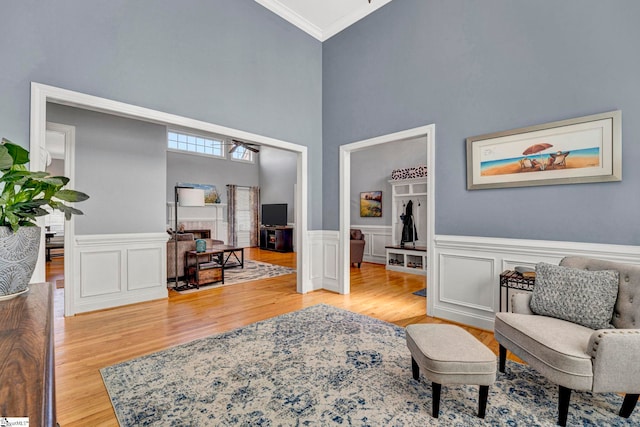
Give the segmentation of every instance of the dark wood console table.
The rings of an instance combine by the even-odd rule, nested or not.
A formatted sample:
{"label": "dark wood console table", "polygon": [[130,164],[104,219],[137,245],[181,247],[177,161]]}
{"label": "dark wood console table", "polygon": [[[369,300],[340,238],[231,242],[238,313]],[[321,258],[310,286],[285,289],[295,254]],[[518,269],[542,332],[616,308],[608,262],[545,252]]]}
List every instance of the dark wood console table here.
{"label": "dark wood console table", "polygon": [[56,426],[55,403],[54,346],[53,331],[53,286],[48,283],[30,284],[29,292],[9,300],[0,301],[0,417],[28,417],[30,426]]}

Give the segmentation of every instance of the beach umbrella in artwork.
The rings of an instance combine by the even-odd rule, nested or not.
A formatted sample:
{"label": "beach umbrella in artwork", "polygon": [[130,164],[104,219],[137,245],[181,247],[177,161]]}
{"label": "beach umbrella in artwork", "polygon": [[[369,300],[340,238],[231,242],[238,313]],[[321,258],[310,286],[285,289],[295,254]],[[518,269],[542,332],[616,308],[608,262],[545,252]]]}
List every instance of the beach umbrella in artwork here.
{"label": "beach umbrella in artwork", "polygon": [[544,143],[538,143],[533,145],[532,145],[526,149],[523,153],[523,155],[527,155],[534,154],[538,153],[546,149],[553,147],[553,145],[552,144]]}
{"label": "beach umbrella in artwork", "polygon": [[[549,148],[553,147],[553,145],[548,143],[537,143],[530,146],[526,149],[524,150],[523,155],[529,155],[539,153]],[[545,170],[546,166],[541,155],[540,157],[540,161],[537,166],[539,166],[541,171]]]}

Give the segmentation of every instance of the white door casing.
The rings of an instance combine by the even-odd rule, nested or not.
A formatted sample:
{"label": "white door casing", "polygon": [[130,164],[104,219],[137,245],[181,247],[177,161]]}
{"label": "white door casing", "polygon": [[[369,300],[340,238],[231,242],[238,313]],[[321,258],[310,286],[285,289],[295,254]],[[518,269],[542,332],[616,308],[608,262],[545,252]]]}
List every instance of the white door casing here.
{"label": "white door casing", "polygon": [[[169,125],[181,126],[207,132],[227,135],[239,139],[246,139],[264,145],[291,151],[297,153],[297,188],[295,213],[296,219],[297,263],[297,292],[304,293],[313,290],[309,270],[309,257],[307,245],[308,177],[308,147],[297,144],[189,118],[68,90],[38,83],[32,81],[31,86],[30,136],[31,170],[43,170],[42,151],[46,144],[46,108],[47,102],[57,103],[114,115]],[[45,263],[39,263],[33,276],[33,281],[45,281]],[[70,286],[64,292],[73,292],[81,285],[76,283],[74,288]],[[70,257],[70,262],[77,261],[75,250]],[[40,258],[44,260],[44,244],[42,244]],[[77,266],[72,269],[65,267],[67,272],[79,270]],[[72,232],[64,239],[71,239]],[[90,240],[96,244],[94,235]],[[112,240],[119,241],[119,235]],[[74,161],[64,162],[71,165]],[[74,314],[71,309],[68,315]],[[42,226],[44,221],[39,221]],[[110,236],[104,236],[108,240]]]}

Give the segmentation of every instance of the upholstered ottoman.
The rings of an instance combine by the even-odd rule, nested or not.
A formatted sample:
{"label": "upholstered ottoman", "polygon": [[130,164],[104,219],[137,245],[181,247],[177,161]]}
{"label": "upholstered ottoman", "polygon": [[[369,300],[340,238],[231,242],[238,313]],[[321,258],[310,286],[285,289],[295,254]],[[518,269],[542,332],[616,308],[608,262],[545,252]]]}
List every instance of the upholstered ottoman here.
{"label": "upholstered ottoman", "polygon": [[480,385],[478,417],[484,418],[486,410],[489,386],[495,382],[496,374],[496,357],[494,353],[469,333],[458,326],[438,324],[414,324],[406,327],[406,341],[412,357],[412,371],[414,380],[419,380],[420,368],[427,379],[432,380],[432,414],[435,419],[439,414],[441,384],[463,384]]}

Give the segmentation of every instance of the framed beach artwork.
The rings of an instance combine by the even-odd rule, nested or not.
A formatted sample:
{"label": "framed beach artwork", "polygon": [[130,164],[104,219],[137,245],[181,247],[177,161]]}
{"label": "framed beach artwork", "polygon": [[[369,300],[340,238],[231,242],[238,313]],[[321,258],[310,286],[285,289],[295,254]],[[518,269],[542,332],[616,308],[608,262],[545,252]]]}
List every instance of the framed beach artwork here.
{"label": "framed beach artwork", "polygon": [[588,116],[467,138],[466,142],[467,162],[467,190],[547,185],[618,181],[622,180],[621,161],[621,111],[614,111]]}
{"label": "framed beach artwork", "polygon": [[382,217],[382,191],[369,191],[367,192],[360,192],[360,217]]}

